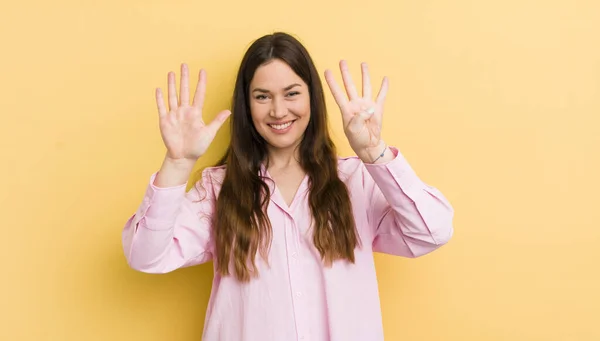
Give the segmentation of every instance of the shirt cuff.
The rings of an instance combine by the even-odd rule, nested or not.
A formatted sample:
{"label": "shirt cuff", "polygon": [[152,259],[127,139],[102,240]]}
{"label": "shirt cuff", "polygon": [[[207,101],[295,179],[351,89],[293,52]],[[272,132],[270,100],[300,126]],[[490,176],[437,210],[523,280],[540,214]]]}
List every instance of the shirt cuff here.
{"label": "shirt cuff", "polygon": [[390,149],[394,156],[392,160],[385,162],[373,164],[369,163],[364,163],[367,170],[371,175],[375,182],[379,184],[387,183],[390,175],[391,175],[397,184],[405,191],[422,182],[405,158],[396,147],[390,146]]}

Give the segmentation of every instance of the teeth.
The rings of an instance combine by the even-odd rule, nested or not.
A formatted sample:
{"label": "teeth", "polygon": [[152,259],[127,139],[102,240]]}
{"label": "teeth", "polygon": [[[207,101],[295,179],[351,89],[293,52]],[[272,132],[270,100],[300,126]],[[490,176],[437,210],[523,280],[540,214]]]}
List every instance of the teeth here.
{"label": "teeth", "polygon": [[290,126],[293,122],[291,121],[285,124],[277,125],[269,125],[275,129],[280,130],[282,130]]}

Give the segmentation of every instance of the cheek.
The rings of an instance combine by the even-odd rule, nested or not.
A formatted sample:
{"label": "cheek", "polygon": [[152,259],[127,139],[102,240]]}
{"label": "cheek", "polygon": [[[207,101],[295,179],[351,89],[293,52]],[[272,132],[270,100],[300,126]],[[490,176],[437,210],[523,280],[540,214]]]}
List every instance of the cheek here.
{"label": "cheek", "polygon": [[300,116],[301,116],[305,117],[310,115],[310,102],[307,100],[303,100],[301,101],[295,101],[291,104],[289,108],[295,113]]}
{"label": "cheek", "polygon": [[261,122],[267,114],[265,114],[266,110],[263,106],[257,103],[251,101],[250,106],[250,113],[252,120],[255,124]]}

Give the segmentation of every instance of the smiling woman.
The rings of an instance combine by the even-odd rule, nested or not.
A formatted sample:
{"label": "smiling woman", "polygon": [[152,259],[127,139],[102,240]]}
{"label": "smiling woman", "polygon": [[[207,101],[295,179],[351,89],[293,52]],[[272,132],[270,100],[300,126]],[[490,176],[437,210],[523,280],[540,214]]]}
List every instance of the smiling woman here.
{"label": "smiling woman", "polygon": [[[211,124],[203,124],[202,115],[206,76],[201,70],[193,104],[189,103],[188,68],[182,64],[181,93],[177,99],[173,72],[168,74],[169,112],[158,88],[156,97],[162,136],[168,152],[159,171],[151,175],[144,200],[135,214],[130,217],[123,230],[123,246],[129,265],[137,271],[162,273],[214,260],[215,276],[202,339],[207,341],[282,340],[356,341],[361,340],[383,341],[381,314],[373,253],[379,252],[406,257],[417,257],[431,252],[448,242],[453,233],[453,209],[441,192],[421,181],[398,149],[387,145],[381,137],[381,125],[388,80],[384,78],[378,95],[373,99],[367,64],[362,65],[362,96],[358,95],[344,60],[340,64],[346,95],[337,84],[328,70],[325,77],[341,112],[346,136],[357,157],[339,158],[329,133],[324,93],[320,78],[308,53],[298,40],[284,32],[260,37],[251,45],[241,62],[234,90],[232,111],[223,111]],[[203,155],[219,128],[231,114],[231,140],[225,155],[218,164],[203,171],[201,180],[186,194],[186,183],[197,160]]]}

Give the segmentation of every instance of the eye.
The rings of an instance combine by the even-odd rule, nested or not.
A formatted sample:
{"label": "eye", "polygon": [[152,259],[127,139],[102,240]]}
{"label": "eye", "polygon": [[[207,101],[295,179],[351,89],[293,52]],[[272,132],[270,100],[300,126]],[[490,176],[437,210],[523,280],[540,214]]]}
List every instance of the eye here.
{"label": "eye", "polygon": [[295,96],[300,94],[300,93],[296,91],[293,91],[289,93],[286,95],[289,97]]}
{"label": "eye", "polygon": [[255,99],[259,100],[263,100],[267,99],[267,96],[263,94],[255,96]]}

